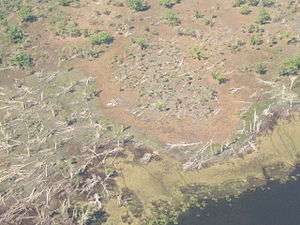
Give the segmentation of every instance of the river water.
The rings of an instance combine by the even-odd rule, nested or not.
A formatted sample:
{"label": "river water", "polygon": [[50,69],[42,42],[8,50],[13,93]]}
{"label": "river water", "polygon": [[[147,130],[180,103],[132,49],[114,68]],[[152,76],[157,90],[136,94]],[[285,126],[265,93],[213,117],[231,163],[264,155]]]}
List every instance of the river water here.
{"label": "river water", "polygon": [[[300,179],[295,180],[291,180],[285,184],[276,183],[268,184],[265,188],[260,188],[255,191],[243,193],[239,198],[235,198],[228,202],[224,200],[221,200],[217,202],[210,202],[205,209],[194,208],[185,213],[180,219],[179,225],[300,225]],[[292,174],[299,174],[299,169]]]}

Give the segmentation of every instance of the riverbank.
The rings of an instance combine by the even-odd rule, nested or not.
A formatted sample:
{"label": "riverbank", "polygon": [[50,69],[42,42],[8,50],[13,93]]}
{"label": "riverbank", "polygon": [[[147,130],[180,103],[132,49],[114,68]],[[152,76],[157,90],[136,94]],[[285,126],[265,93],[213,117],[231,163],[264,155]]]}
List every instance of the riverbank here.
{"label": "riverbank", "polygon": [[[289,121],[284,120],[280,120],[272,133],[268,135],[262,136],[257,138],[257,147],[252,153],[241,157],[236,156],[229,160],[224,161],[198,171],[182,171],[182,164],[169,156],[161,154],[159,160],[153,160],[149,164],[145,165],[137,163],[126,163],[127,160],[120,162],[116,165],[118,171],[121,171],[122,176],[116,178],[119,189],[126,188],[135,194],[136,201],[127,203],[127,207],[120,207],[117,200],[110,201],[107,206],[107,210],[112,216],[108,219],[108,224],[125,224],[129,221],[120,221],[119,218],[125,218],[129,217],[131,224],[140,224],[140,221],[147,221],[146,224],[165,224],[175,222],[180,214],[189,208],[202,205],[206,199],[215,199],[233,195],[237,196],[248,190],[265,185],[268,180],[278,180],[285,181],[290,173],[299,162],[300,147],[300,119],[299,114],[295,114]],[[141,205],[143,206],[143,212],[141,217],[130,217],[131,213]]]}

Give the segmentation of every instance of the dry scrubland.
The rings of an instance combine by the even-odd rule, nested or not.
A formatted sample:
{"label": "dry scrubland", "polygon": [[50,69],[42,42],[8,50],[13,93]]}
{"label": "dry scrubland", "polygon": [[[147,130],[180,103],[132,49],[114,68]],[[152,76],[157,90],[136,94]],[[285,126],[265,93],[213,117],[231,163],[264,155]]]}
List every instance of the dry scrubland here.
{"label": "dry scrubland", "polygon": [[237,195],[245,190],[263,185],[268,179],[286,180],[287,174],[300,160],[299,126],[300,62],[300,8],[298,0],[215,0],[208,1],[172,0],[0,0],[0,224],[47,224],[94,225],[99,224],[114,225],[125,224],[165,225],[175,223],[178,215],[191,206],[204,206],[207,199]]}

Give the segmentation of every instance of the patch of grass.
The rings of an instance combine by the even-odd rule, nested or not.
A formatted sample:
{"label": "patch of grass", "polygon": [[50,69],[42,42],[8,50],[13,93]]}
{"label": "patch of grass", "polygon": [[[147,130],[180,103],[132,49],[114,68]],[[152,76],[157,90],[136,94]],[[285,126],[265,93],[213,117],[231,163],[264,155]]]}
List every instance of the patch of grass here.
{"label": "patch of grass", "polygon": [[259,63],[256,65],[255,72],[262,75],[267,73],[268,70],[266,64],[264,63]]}
{"label": "patch of grass", "polygon": [[137,38],[133,41],[133,42],[139,46],[140,48],[144,50],[145,49],[149,47],[149,46],[146,41],[143,37],[139,37]]}
{"label": "patch of grass", "polygon": [[55,34],[62,37],[77,37],[81,36],[81,31],[79,28],[77,23],[72,20],[72,19],[61,13],[60,13],[53,19],[52,23],[54,26]]}
{"label": "patch of grass", "polygon": [[257,22],[260,24],[265,24],[270,23],[272,19],[269,13],[266,9],[261,9],[258,16]]}
{"label": "patch of grass", "polygon": [[33,59],[28,53],[21,51],[23,52],[19,52],[14,55],[11,59],[11,64],[15,66],[17,66],[22,69],[24,69],[32,67],[33,63]]}
{"label": "patch of grass", "polygon": [[250,44],[255,46],[260,45],[262,45],[264,42],[262,36],[259,34],[255,34],[251,36],[250,40]]}
{"label": "patch of grass", "polygon": [[79,2],[79,0],[58,0],[59,5],[64,6],[69,6],[73,3],[75,2]]}
{"label": "patch of grass", "polygon": [[97,45],[108,44],[112,43],[113,39],[113,38],[109,33],[102,31],[104,32],[101,32],[91,35],[90,40],[93,45]]}
{"label": "patch of grass", "polygon": [[240,13],[243,15],[247,15],[251,13],[251,9],[249,5],[247,4],[245,4],[241,6],[240,9]]}
{"label": "patch of grass", "polygon": [[226,83],[228,79],[221,73],[219,72],[213,72],[212,75],[213,79],[217,81],[218,81],[219,85],[220,84]]}
{"label": "patch of grass", "polygon": [[155,109],[162,112],[162,111],[166,111],[167,109],[167,105],[165,101],[161,100],[158,100],[152,104],[154,108]]}
{"label": "patch of grass", "polygon": [[174,208],[170,202],[162,200],[158,200],[160,201],[153,202],[152,205],[153,206],[152,209],[153,218],[148,218],[146,221],[145,225],[158,225],[175,224],[178,222],[177,220],[180,213],[179,211]]}
{"label": "patch of grass", "polygon": [[36,21],[37,17],[33,14],[32,7],[27,5],[24,5],[23,7],[22,5],[18,11],[18,14],[22,21],[23,22],[32,22]]}
{"label": "patch of grass", "polygon": [[2,49],[0,49],[0,65],[3,64],[4,54]]}
{"label": "patch of grass", "polygon": [[248,0],[248,4],[252,6],[257,6],[260,2],[260,0]]}
{"label": "patch of grass", "polygon": [[261,0],[261,2],[262,6],[266,7],[270,7],[274,5],[275,4],[275,0]]}
{"label": "patch of grass", "polygon": [[160,5],[165,6],[163,7],[169,8],[173,7],[176,3],[180,3],[180,0],[159,0]]}
{"label": "patch of grass", "polygon": [[194,16],[196,19],[200,19],[204,17],[204,15],[201,11],[197,10],[197,12],[196,10]]}
{"label": "patch of grass", "polygon": [[91,202],[77,202],[74,207],[73,207],[68,211],[72,211],[72,215],[74,219],[78,222],[78,224],[86,225],[91,224],[101,224],[107,220],[107,216],[104,211],[99,210],[96,205]]}
{"label": "patch of grass", "polygon": [[247,1],[245,0],[234,0],[233,3],[233,7],[239,7],[247,3]]}
{"label": "patch of grass", "polygon": [[260,33],[264,32],[264,30],[260,25],[256,24],[251,24],[248,28],[248,33]]}
{"label": "patch of grass", "polygon": [[148,9],[149,7],[149,6],[145,1],[141,0],[128,0],[128,3],[129,7],[136,11],[144,11]]}
{"label": "patch of grass", "polygon": [[2,22],[6,21],[7,14],[2,10],[0,10],[0,23],[4,23]]}
{"label": "patch of grass", "polygon": [[167,20],[168,24],[172,26],[176,26],[180,25],[181,21],[178,14],[172,11],[167,11],[165,14],[165,19]]}
{"label": "patch of grass", "polygon": [[241,51],[242,48],[245,44],[245,42],[240,40],[236,40],[235,42],[229,44],[228,47],[230,48],[231,52],[235,53]]}
{"label": "patch of grass", "polygon": [[11,43],[21,43],[23,42],[25,37],[24,34],[23,30],[19,27],[14,25],[13,26],[9,26],[6,32],[9,40],[10,40]]}
{"label": "patch of grass", "polygon": [[281,67],[280,72],[279,71],[280,76],[284,76],[297,75],[299,74],[300,66],[300,54],[296,56],[288,59],[285,61]]}
{"label": "patch of grass", "polygon": [[3,10],[8,12],[12,12],[18,9],[20,6],[22,2],[22,0],[1,0],[0,3],[1,10],[2,8]]}
{"label": "patch of grass", "polygon": [[200,60],[207,59],[207,57],[206,57],[204,52],[203,49],[202,49],[198,47],[193,47],[191,53],[193,58],[196,59]]}

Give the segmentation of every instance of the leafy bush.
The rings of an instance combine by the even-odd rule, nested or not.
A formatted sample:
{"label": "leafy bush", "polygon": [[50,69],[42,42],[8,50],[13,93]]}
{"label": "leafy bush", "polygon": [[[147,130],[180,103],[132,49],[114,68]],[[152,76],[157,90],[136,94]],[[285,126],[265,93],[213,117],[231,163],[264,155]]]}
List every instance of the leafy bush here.
{"label": "leafy bush", "polygon": [[136,11],[144,11],[148,9],[149,7],[149,6],[145,1],[141,0],[128,0],[128,3],[129,7]]}
{"label": "leafy bush", "polygon": [[4,21],[5,20],[7,15],[6,14],[4,11],[0,10],[0,22]]}
{"label": "leafy bush", "polygon": [[274,5],[275,4],[275,0],[261,0],[262,5],[265,7],[270,7]]}
{"label": "leafy bush", "polygon": [[226,83],[227,80],[225,76],[219,72],[213,72],[212,75],[213,79],[218,81],[220,83],[218,84]]}
{"label": "leafy bush", "polygon": [[248,0],[248,4],[252,6],[257,6],[260,2],[260,0]]}
{"label": "leafy bush", "polygon": [[263,63],[259,63],[257,64],[255,69],[256,73],[261,74],[266,74],[267,72],[267,66]]}
{"label": "leafy bush", "polygon": [[268,11],[264,9],[262,9],[259,14],[258,16],[258,20],[257,22],[261,24],[266,24],[270,22],[271,22],[271,17]]}
{"label": "leafy bush", "polygon": [[175,4],[180,2],[180,0],[159,0],[160,5],[165,6],[163,7],[169,8],[173,7]]}
{"label": "leafy bush", "polygon": [[145,49],[149,46],[144,38],[140,37],[138,39],[137,37],[134,41],[134,43],[136,43],[141,49]]}
{"label": "leafy bush", "polygon": [[263,40],[261,35],[259,34],[254,34],[256,35],[252,35],[250,41],[251,45],[259,45],[263,44]]}
{"label": "leafy bush", "polygon": [[203,59],[207,59],[207,58],[204,53],[202,49],[198,47],[194,47],[192,50],[192,57],[195,59],[201,60]]}
{"label": "leafy bush", "polygon": [[72,3],[76,1],[78,2],[80,0],[58,0],[59,5],[66,6],[70,6],[71,4]]}
{"label": "leafy bush", "polygon": [[33,64],[33,60],[32,58],[28,53],[24,52],[19,52],[15,54],[11,59],[12,66],[13,65],[17,66],[22,69],[23,69],[31,67]]}
{"label": "leafy bush", "polygon": [[195,13],[195,18],[198,19],[205,17],[204,16],[201,11],[198,11],[198,9]]}
{"label": "leafy bush", "polygon": [[106,32],[98,32],[100,33],[93,34],[91,37],[91,43],[94,45],[109,44],[113,41],[113,37],[108,33]]}
{"label": "leafy bush", "polygon": [[24,38],[24,34],[21,28],[20,28],[16,26],[12,26],[8,27],[7,31],[7,35],[11,43],[19,43],[23,42]]}
{"label": "leafy bush", "polygon": [[240,7],[242,5],[247,3],[246,0],[234,0],[233,5],[233,7]]}
{"label": "leafy bush", "polygon": [[172,11],[168,11],[167,13],[166,11],[165,18],[168,21],[169,25],[174,26],[178,26],[181,22],[179,17],[178,14]]}
{"label": "leafy bush", "polygon": [[280,70],[279,74],[282,76],[297,75],[300,69],[300,55],[299,55],[292,58],[286,60],[283,64]]}
{"label": "leafy bush", "polygon": [[55,34],[62,37],[77,37],[81,36],[81,32],[79,28],[78,29],[78,24],[75,22],[70,18],[64,15],[59,13],[52,21],[51,23],[54,25]]}
{"label": "leafy bush", "polygon": [[32,7],[30,6],[23,6],[18,10],[18,14],[22,21],[25,22],[31,22],[35,21],[37,17],[34,14],[33,16]]}
{"label": "leafy bush", "polygon": [[240,40],[237,40],[232,43],[229,43],[228,46],[230,48],[231,52],[235,53],[241,51],[242,48],[245,44],[245,42]]}
{"label": "leafy bush", "polygon": [[248,4],[245,4],[241,6],[240,9],[240,13],[243,15],[247,15],[251,13],[251,10]]}
{"label": "leafy bush", "polygon": [[0,64],[4,63],[3,62],[3,60],[4,54],[2,49],[0,49]]}
{"label": "leafy bush", "polygon": [[248,33],[260,33],[264,32],[264,30],[260,25],[256,24],[252,24],[250,25],[249,25],[248,29]]}

